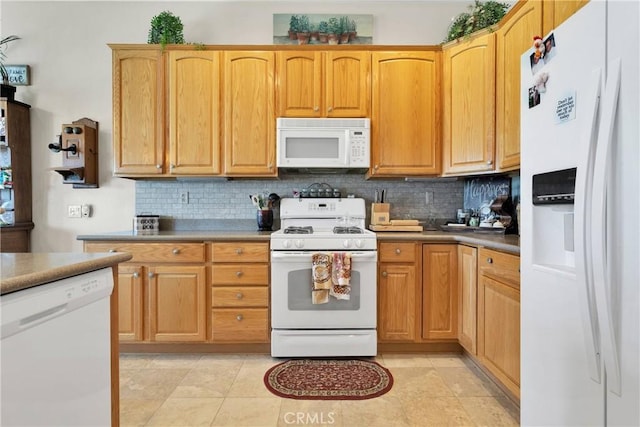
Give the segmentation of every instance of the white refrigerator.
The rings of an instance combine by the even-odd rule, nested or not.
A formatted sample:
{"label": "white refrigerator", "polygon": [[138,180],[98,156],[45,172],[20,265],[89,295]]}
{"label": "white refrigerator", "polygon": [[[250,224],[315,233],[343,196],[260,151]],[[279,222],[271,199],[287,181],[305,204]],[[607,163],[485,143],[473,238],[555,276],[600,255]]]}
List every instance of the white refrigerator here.
{"label": "white refrigerator", "polygon": [[600,1],[592,0],[560,26],[544,36],[547,48],[539,61],[533,47],[521,57],[521,363],[521,424],[527,426],[640,426],[640,250],[640,194],[639,25],[640,5],[637,0]]}

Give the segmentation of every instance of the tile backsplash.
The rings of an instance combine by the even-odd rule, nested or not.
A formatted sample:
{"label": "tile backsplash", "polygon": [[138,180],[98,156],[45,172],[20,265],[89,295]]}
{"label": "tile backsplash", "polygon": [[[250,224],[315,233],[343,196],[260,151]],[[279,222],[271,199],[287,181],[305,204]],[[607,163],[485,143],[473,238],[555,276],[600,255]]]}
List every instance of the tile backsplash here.
{"label": "tile backsplash", "polygon": [[[400,219],[408,218],[434,221],[438,223],[454,219],[457,209],[463,205],[464,179],[438,178],[418,181],[392,180],[364,180],[362,175],[348,174],[315,175],[305,174],[283,174],[276,180],[240,179],[234,180],[212,179],[180,179],[173,181],[164,181],[142,180],[136,182],[136,214],[158,214],[170,228],[182,228],[199,220],[223,219],[228,220],[255,220],[256,210],[248,195],[259,193],[276,193],[282,197],[293,197],[294,191],[300,191],[314,183],[326,183],[334,189],[339,189],[343,197],[353,194],[366,200],[368,213],[370,204],[374,199],[376,189],[386,190],[386,202],[391,204],[391,218]],[[432,192],[432,200],[428,205],[426,199],[426,191]],[[183,203],[180,196],[188,192],[188,203]],[[278,213],[276,209],[275,216],[278,224]]]}

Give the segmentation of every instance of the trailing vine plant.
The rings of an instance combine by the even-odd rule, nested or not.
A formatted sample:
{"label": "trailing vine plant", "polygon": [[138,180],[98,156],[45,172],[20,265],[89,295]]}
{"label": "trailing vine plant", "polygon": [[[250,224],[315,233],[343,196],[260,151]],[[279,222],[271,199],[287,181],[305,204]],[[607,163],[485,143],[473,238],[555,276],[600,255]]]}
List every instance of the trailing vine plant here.
{"label": "trailing vine plant", "polygon": [[509,4],[499,2],[491,0],[484,2],[478,0],[474,0],[474,5],[469,5],[470,12],[464,12],[452,19],[452,23],[450,24],[445,42],[451,41],[461,37],[466,37],[474,32],[498,23],[504,16],[510,7]]}

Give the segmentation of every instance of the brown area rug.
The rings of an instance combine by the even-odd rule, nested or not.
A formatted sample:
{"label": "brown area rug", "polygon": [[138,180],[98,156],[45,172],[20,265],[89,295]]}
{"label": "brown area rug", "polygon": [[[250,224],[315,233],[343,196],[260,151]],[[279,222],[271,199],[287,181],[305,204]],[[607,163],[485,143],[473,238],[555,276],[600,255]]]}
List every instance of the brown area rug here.
{"label": "brown area rug", "polygon": [[324,359],[294,359],[279,364],[269,369],[264,376],[264,382],[269,391],[278,396],[293,399],[320,400],[362,400],[381,396],[390,390],[393,384],[393,378],[389,370],[372,361],[347,359],[328,360]]}

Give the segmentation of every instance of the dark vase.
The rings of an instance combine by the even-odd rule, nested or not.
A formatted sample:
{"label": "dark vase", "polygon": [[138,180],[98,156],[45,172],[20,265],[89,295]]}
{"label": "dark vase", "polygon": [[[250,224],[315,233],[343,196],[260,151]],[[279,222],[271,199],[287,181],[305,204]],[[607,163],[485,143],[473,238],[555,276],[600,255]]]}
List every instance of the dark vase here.
{"label": "dark vase", "polygon": [[258,231],[272,231],[273,219],[273,210],[257,210],[257,219]]}

